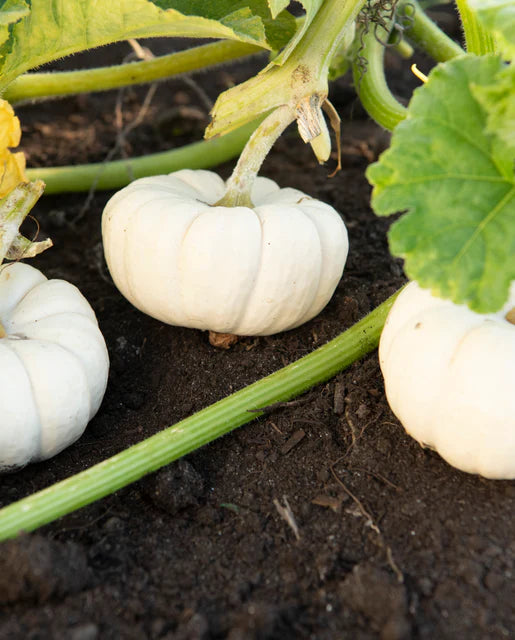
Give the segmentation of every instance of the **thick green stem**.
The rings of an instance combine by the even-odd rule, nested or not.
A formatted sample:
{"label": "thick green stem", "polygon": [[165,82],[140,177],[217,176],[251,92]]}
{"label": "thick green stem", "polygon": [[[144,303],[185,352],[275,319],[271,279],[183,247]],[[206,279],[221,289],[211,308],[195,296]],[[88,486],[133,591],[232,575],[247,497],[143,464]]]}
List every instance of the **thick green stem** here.
{"label": "thick green stem", "polygon": [[343,3],[339,0],[325,0],[305,35],[288,61],[295,66],[304,65],[314,70],[320,79],[327,81],[329,66],[333,57],[338,50],[349,28],[354,22],[367,0],[347,0]]}
{"label": "thick green stem", "polygon": [[216,205],[226,207],[243,206],[252,207],[251,192],[254,181],[263,162],[273,145],[289,124],[295,120],[295,114],[289,106],[283,105],[268,115],[250,137],[227,184],[227,189],[225,195]]}
{"label": "thick green stem", "polygon": [[6,196],[0,200],[0,265],[7,256],[11,247],[20,234],[19,233],[20,226],[43,192],[44,184],[41,180],[36,182],[20,183],[17,187]]}
{"label": "thick green stem", "polygon": [[[393,130],[398,123],[406,117],[406,109],[392,94],[386,81],[384,67],[384,47],[378,40],[373,28],[369,27],[368,32],[362,36],[363,47],[359,51],[359,57],[353,61],[353,73],[354,83],[362,104],[372,118],[379,124],[389,130]],[[399,16],[408,15],[412,20],[411,25],[406,28],[405,35],[437,61],[442,62],[466,53],[445,34],[438,27],[424,12],[415,0],[402,0],[399,6]]]}
{"label": "thick green stem", "polygon": [[436,23],[431,20],[415,0],[402,0],[399,4],[397,12],[400,18],[404,16],[410,19],[404,32],[407,38],[414,42],[418,47],[433,58],[436,62],[444,62],[465,53],[463,49],[440,29]]}
{"label": "thick green stem", "polygon": [[213,120],[206,132],[206,137],[219,135],[238,126],[262,113],[266,113],[283,105],[288,105],[293,109],[305,98],[316,94],[325,100],[328,92],[328,75],[331,59],[338,50],[349,29],[353,28],[355,19],[367,0],[348,0],[343,3],[339,0],[325,0],[308,29],[291,54],[281,66],[270,65],[265,71],[220,95],[213,110]]}
{"label": "thick green stem", "polygon": [[392,47],[398,55],[405,59],[410,59],[414,54],[414,49],[410,43],[403,37],[400,41],[393,44]]}
{"label": "thick green stem", "polygon": [[305,357],[183,420],[175,425],[91,468],[0,510],[0,540],[11,538],[23,531],[31,531],[64,515],[104,497],[248,422],[263,414],[263,409],[275,403],[290,400],[317,384],[325,381],[377,347],[384,322],[396,297],[396,293],[359,322],[336,338]]}
{"label": "thick green stem", "polygon": [[467,52],[478,55],[483,55],[496,52],[495,41],[492,35],[486,31],[477,19],[475,12],[471,10],[468,4],[468,0],[456,0],[456,4],[458,8],[464,32]]}
{"label": "thick green stem", "polygon": [[213,111],[213,121],[205,133],[208,137],[228,130],[248,118],[249,106],[252,113],[271,112],[249,141],[228,184],[227,192],[218,204],[222,206],[252,206],[250,194],[254,180],[261,165],[274,143],[287,126],[297,118],[304,141],[308,141],[321,135],[322,148],[319,152],[322,159],[326,159],[329,136],[323,136],[328,131],[319,107],[327,98],[329,65],[365,0],[348,1],[342,8],[340,0],[326,0],[301,40],[284,64],[279,67],[270,67],[267,71],[223,94],[222,100],[217,102]]}
{"label": "thick green stem", "polygon": [[[354,84],[362,104],[370,116],[379,124],[386,129],[393,130],[397,124],[406,117],[406,109],[393,95],[390,91],[385,78],[384,67],[384,46],[377,40],[373,27],[362,37],[363,47],[359,52],[359,57],[353,61],[353,74]],[[362,66],[363,61],[366,66]]]}
{"label": "thick green stem", "polygon": [[219,41],[148,60],[113,66],[75,71],[38,73],[27,73],[15,79],[5,90],[3,97],[12,104],[26,101],[52,97],[106,90],[141,83],[145,83],[214,66],[221,63],[262,52],[261,48],[250,44],[233,41]]}
{"label": "thick green stem", "polygon": [[167,173],[184,168],[198,169],[207,168],[220,164],[238,155],[244,147],[250,136],[261,120],[250,123],[222,137],[190,144],[180,148],[141,157],[94,164],[44,168],[32,168],[27,170],[28,179],[39,178],[46,183],[45,195],[69,192],[87,191],[92,188],[100,190],[121,188],[136,178]]}

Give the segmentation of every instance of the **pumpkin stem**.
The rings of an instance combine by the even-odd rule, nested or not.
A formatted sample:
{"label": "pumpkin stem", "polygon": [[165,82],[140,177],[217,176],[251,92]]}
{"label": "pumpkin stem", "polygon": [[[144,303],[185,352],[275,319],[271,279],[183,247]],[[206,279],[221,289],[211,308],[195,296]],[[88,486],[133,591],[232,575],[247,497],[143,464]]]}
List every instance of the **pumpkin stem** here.
{"label": "pumpkin stem", "polygon": [[263,162],[273,145],[289,124],[295,120],[295,112],[287,105],[282,105],[269,114],[258,127],[251,136],[241,154],[237,164],[231,176],[227,182],[227,190],[222,199],[214,205],[230,207],[241,206],[252,207],[251,192],[257,174]]}
{"label": "pumpkin stem", "polygon": [[5,329],[1,322],[0,323],[0,339],[5,338],[7,334],[6,333]]}
{"label": "pumpkin stem", "polygon": [[226,350],[230,349],[230,348],[240,340],[240,336],[234,334],[226,333],[220,333],[210,330],[209,333],[209,343],[214,347]]}
{"label": "pumpkin stem", "polygon": [[505,316],[505,319],[512,324],[514,324],[515,326],[515,307],[514,307],[508,311]]}
{"label": "pumpkin stem", "polygon": [[33,242],[23,237],[19,232],[20,226],[43,192],[45,185],[40,179],[36,181],[20,183],[6,196],[0,200],[0,265],[5,258],[16,259],[23,257],[31,257],[47,248],[51,245],[51,241]]}

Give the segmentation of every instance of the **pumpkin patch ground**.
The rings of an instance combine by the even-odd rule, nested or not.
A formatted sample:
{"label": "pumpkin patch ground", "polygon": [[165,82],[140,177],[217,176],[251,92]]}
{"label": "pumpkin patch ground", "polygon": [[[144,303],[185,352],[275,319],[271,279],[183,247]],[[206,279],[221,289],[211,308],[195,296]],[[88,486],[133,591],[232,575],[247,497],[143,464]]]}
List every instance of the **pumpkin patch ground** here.
{"label": "pumpkin patch ground", "polygon": [[[292,402],[269,408],[263,417],[95,504],[0,546],[0,639],[292,640],[307,638],[320,640],[483,639],[511,638],[515,626],[515,484],[511,481],[492,481],[458,471],[408,437],[386,403],[376,352]],[[344,275],[330,303],[320,315],[295,330],[268,337],[244,338],[227,350],[211,347],[206,332],[164,325],[133,308],[113,285],[102,254],[100,218],[111,191],[44,197],[34,210],[43,234],[51,236],[55,246],[32,262],[49,278],[63,278],[78,286],[96,312],[109,352],[112,367],[102,408],[78,441],[55,458],[0,477],[1,507],[91,466],[304,355],[346,329],[388,297],[404,282],[401,264],[389,256],[386,237],[389,220],[376,218],[369,208],[370,190],[363,172],[387,144],[386,134],[363,114],[346,77],[333,87],[331,99],[343,119],[343,170],[329,180],[330,167],[321,167],[292,128],[280,139],[263,166],[262,175],[328,203],[341,213],[349,231],[350,251]],[[208,122],[207,103],[245,75],[241,65],[202,77],[202,87],[181,79],[159,85],[144,114],[141,110],[148,88],[91,95],[17,108],[30,167],[100,162],[115,148],[114,157],[143,155],[200,139]],[[74,57],[72,67],[122,61],[129,48],[125,44]],[[406,97],[418,82],[392,58],[393,91]],[[169,50],[166,42],[152,41],[155,54]],[[123,127],[141,116],[141,123],[123,135]],[[233,162],[216,169],[228,178]]]}

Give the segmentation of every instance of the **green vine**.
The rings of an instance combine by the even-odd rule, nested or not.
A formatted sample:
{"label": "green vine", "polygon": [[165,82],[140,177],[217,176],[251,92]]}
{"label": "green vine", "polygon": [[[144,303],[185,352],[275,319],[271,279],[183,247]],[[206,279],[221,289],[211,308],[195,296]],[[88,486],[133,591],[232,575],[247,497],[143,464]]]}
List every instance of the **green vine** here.
{"label": "green vine", "polygon": [[219,138],[192,143],[176,149],[135,158],[73,166],[32,168],[27,170],[27,175],[30,180],[40,179],[46,183],[45,195],[69,192],[83,192],[91,189],[102,190],[121,188],[133,180],[145,176],[168,173],[187,167],[193,169],[209,168],[222,163],[239,155],[254,130],[259,125],[259,120],[250,123]]}
{"label": "green vine", "polygon": [[248,422],[262,415],[266,407],[276,403],[290,400],[317,384],[326,380],[376,348],[388,313],[399,292],[397,292],[351,328],[310,354],[270,375],[120,453],[80,473],[0,510],[0,541],[16,536],[20,531],[32,531],[41,526],[108,495]]}

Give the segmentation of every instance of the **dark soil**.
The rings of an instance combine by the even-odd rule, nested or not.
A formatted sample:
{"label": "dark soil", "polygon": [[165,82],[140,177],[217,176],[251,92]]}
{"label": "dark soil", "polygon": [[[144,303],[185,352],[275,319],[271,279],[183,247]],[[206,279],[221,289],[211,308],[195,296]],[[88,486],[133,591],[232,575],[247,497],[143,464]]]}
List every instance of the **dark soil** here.
{"label": "dark soil", "polygon": [[[0,637],[11,640],[94,639],[229,640],[320,640],[483,639],[510,638],[515,632],[515,483],[487,480],[458,471],[408,437],[387,406],[376,353],[291,403],[97,503],[0,547]],[[267,338],[245,338],[226,352],[211,347],[205,332],[166,326],[138,312],[123,299],[110,280],[101,250],[100,216],[110,193],[81,194],[44,198],[35,210],[43,232],[51,236],[56,246],[34,262],[47,276],[64,278],[78,285],[95,309],[110,352],[111,374],[103,406],[80,440],[56,458],[0,478],[0,504],[5,505],[90,466],[313,350],[358,320],[403,283],[402,266],[388,255],[386,235],[389,222],[372,215],[364,169],[387,143],[386,135],[364,116],[346,79],[335,86],[332,98],[343,119],[343,170],[331,180],[293,129],[281,139],[263,167],[263,173],[285,186],[297,187],[339,209],[349,229],[351,249],[347,268],[332,301],[320,316],[296,330]],[[101,161],[116,143],[115,108],[117,91],[18,108],[24,131],[23,146],[31,166]],[[205,105],[196,87],[181,80],[161,84],[141,125],[131,132],[122,151],[137,156],[200,138],[207,120]],[[202,86],[211,98],[245,72],[234,67],[206,76]],[[125,124],[137,115],[147,89],[126,89],[122,102]],[[74,65],[121,59],[129,50],[125,44],[76,59]],[[394,87],[407,95],[416,82],[398,69]],[[299,535],[281,515],[280,507],[290,505]],[[156,54],[166,50],[167,42],[152,43]],[[232,166],[219,168],[226,178]]]}

